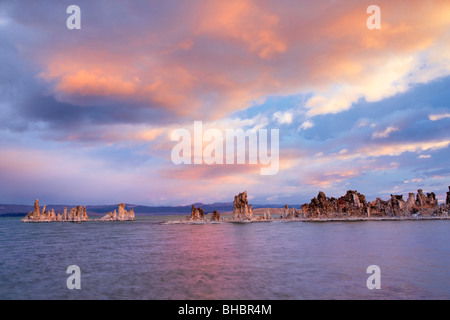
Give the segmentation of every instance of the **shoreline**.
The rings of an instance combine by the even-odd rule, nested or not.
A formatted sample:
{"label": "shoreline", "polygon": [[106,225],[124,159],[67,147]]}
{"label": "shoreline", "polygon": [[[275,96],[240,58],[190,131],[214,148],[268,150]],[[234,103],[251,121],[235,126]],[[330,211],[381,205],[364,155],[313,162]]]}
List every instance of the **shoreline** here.
{"label": "shoreline", "polygon": [[450,217],[435,217],[429,216],[431,217],[350,217],[340,218],[336,217],[324,218],[292,218],[288,219],[284,218],[266,219],[242,220],[224,219],[219,221],[203,220],[189,221],[191,220],[181,220],[165,221],[161,224],[207,224],[230,223],[236,223],[240,224],[253,223],[260,223],[283,222],[350,222],[380,221],[420,221],[443,220],[450,220]]}
{"label": "shoreline", "polygon": [[[328,218],[292,218],[288,219],[284,218],[266,219],[242,220],[224,219],[219,221],[205,220],[198,220],[194,221],[186,220],[168,220],[159,222],[159,224],[188,224],[192,225],[197,224],[201,225],[206,224],[213,224],[232,223],[236,224],[259,223],[271,223],[284,222],[282,223],[295,222],[324,223],[329,222],[355,222],[378,221],[425,221],[446,220],[450,220],[450,217],[347,217],[343,218],[333,217]],[[78,223],[76,224],[94,222],[117,222],[115,221],[109,221],[98,219],[90,219],[85,221],[53,221],[49,220],[33,221],[22,221],[28,223],[44,223],[61,222]],[[117,220],[118,223],[121,220]],[[126,221],[132,221],[131,219]]]}

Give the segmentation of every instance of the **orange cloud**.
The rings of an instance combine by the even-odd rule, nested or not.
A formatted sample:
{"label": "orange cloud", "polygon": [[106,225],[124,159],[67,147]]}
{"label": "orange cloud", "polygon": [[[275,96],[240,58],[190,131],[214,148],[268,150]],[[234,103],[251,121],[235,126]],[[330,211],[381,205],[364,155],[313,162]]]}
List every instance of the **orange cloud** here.
{"label": "orange cloud", "polygon": [[124,80],[119,76],[106,73],[99,69],[88,71],[82,69],[73,74],[68,74],[63,76],[55,89],[71,94],[92,95],[96,95],[107,96],[112,94],[117,95],[130,95],[136,92],[139,81],[139,78],[136,78],[131,81]]}
{"label": "orange cloud", "polygon": [[280,21],[280,17],[270,12],[259,2],[248,0],[232,0],[228,1],[207,1],[202,9],[202,19],[199,23],[195,33],[202,34],[209,34],[213,36],[231,39],[243,42],[251,53],[256,53],[261,59],[268,59],[287,50],[287,46],[281,35],[276,29]]}
{"label": "orange cloud", "polygon": [[288,6],[281,2],[246,0],[225,1],[201,1],[183,11],[183,19],[175,19],[176,13],[167,12],[167,20],[173,21],[169,28],[152,28],[152,18],[137,27],[152,30],[147,33],[124,26],[124,33],[98,32],[89,39],[62,47],[45,47],[36,50],[42,78],[51,84],[55,96],[66,102],[85,104],[101,103],[92,98],[125,99],[145,107],[166,110],[180,116],[216,119],[245,108],[270,96],[313,93],[306,106],[307,115],[311,117],[326,113],[336,113],[350,108],[353,103],[362,98],[371,101],[376,101],[407,90],[413,83],[422,83],[450,74],[450,61],[445,55],[450,46],[443,36],[450,30],[450,3],[446,1],[423,2],[418,0],[405,2],[378,1],[382,14],[382,30],[368,30],[365,26],[368,2],[350,1],[318,5],[307,2],[293,2]]}

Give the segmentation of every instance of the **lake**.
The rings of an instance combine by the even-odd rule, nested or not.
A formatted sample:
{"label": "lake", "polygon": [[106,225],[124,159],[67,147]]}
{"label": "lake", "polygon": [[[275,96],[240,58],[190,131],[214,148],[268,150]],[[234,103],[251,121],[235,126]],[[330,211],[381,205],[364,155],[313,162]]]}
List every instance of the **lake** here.
{"label": "lake", "polygon": [[[0,218],[0,299],[258,299],[267,300],[290,299],[450,299],[450,221],[374,221],[352,222],[270,222],[241,224],[229,223],[203,224],[160,224],[161,221],[178,218],[173,216],[138,216],[134,222],[36,223],[22,223],[19,218]],[[69,290],[66,285],[67,269],[72,264],[81,268],[81,290]],[[366,268],[371,265],[378,265],[381,271],[381,289],[368,290]]]}

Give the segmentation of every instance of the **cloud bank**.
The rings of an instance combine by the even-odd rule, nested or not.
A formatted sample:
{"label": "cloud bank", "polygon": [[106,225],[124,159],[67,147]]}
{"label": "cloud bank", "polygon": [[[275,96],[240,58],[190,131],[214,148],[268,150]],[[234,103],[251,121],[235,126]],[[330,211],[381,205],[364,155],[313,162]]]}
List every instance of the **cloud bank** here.
{"label": "cloud bank", "polygon": [[[422,187],[436,187],[432,183],[442,182],[444,188],[449,174],[443,159],[448,156],[450,107],[448,103],[450,64],[450,5],[447,1],[378,1],[382,14],[381,30],[367,30],[366,25],[368,1],[339,1],[331,2],[247,0],[213,1],[199,0],[186,2],[174,1],[78,1],[82,14],[82,30],[66,30],[66,2],[43,1],[24,4],[7,0],[0,3],[0,58],[3,64],[0,79],[0,144],[4,156],[0,164],[0,173],[10,186],[0,202],[29,202],[41,192],[52,201],[71,201],[61,187],[83,175],[90,187],[74,193],[81,200],[113,201],[119,193],[111,186],[128,184],[123,201],[137,201],[148,204],[195,202],[207,192],[215,199],[231,199],[240,183],[261,202],[276,198],[280,201],[300,202],[323,188],[335,193],[349,187],[367,188],[366,194],[378,195],[392,185],[408,180]],[[233,167],[174,167],[170,160],[170,133],[177,128],[191,126],[194,120],[201,120],[207,126],[221,129],[280,128],[280,172],[273,178],[261,178],[253,166]],[[48,177],[45,192],[38,186],[43,174]],[[181,184],[187,188],[174,197],[173,193]],[[65,164],[60,166],[49,165],[52,161]],[[437,178],[428,183],[427,176]],[[381,178],[388,172],[391,179]]]}

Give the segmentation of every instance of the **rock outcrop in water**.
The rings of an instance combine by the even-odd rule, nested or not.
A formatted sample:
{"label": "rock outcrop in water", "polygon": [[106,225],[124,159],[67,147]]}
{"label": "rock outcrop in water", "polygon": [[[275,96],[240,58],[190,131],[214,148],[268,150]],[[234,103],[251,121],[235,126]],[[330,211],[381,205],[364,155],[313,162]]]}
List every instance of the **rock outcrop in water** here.
{"label": "rock outcrop in water", "polygon": [[[439,206],[435,193],[432,192],[425,195],[421,189],[419,189],[416,197],[413,192],[408,195],[408,199],[405,201],[402,195],[391,195],[390,199],[386,201],[379,198],[371,202],[367,202],[365,196],[355,191],[350,190],[343,196],[339,198],[328,198],[323,192],[319,192],[318,196],[312,199],[310,203],[302,205],[302,212],[299,217],[306,218],[334,218],[357,217],[429,217],[448,216],[449,203],[450,199],[450,192],[447,193],[447,203]],[[286,218],[292,218],[292,215],[286,215]]]}
{"label": "rock outcrop in water", "polygon": [[449,187],[449,191],[447,192],[446,201],[445,203],[441,204],[440,208],[442,215],[447,216],[449,215],[450,211],[450,185]]}
{"label": "rock outcrop in water", "polygon": [[337,199],[333,197],[331,198],[326,197],[325,193],[321,191],[317,197],[313,198],[309,204],[302,204],[302,212],[301,216],[305,218],[317,218],[335,216],[362,216],[367,215],[367,202],[364,195],[350,189],[345,195]]}
{"label": "rock outcrop in water", "polygon": [[220,221],[220,215],[217,210],[214,210],[211,218],[211,221]]}
{"label": "rock outcrop in water", "polygon": [[425,195],[421,189],[419,189],[416,197],[413,192],[409,194],[407,201],[404,201],[402,195],[391,195],[391,199],[384,201],[379,198],[369,204],[369,208],[370,216],[380,216],[399,217],[422,216],[426,217],[429,216],[439,216],[446,213],[439,205],[434,193],[428,193]]}
{"label": "rock outcrop in water", "polygon": [[[283,210],[283,214],[279,217],[282,218],[289,219],[296,218],[300,217],[300,213],[294,208],[289,209],[289,206],[286,204]],[[270,212],[269,214],[269,220],[270,218]]]}
{"label": "rock outcrop in water", "polygon": [[135,219],[135,215],[134,210],[132,207],[129,212],[125,209],[125,205],[124,203],[120,203],[118,207],[118,211],[114,210],[113,212],[109,212],[99,220],[102,221],[134,221]]}
{"label": "rock outcrop in water", "polygon": [[450,204],[450,185],[449,187],[449,191],[447,193],[446,201],[446,205],[449,206]]}
{"label": "rock outcrop in water", "polygon": [[447,193],[446,202],[446,206],[447,212],[450,208],[450,185],[449,187],[449,191]]}
{"label": "rock outcrop in water", "polygon": [[64,208],[64,212],[56,214],[54,210],[47,210],[44,204],[42,211],[40,210],[39,201],[40,200],[36,199],[34,205],[34,210],[26,215],[22,220],[24,222],[81,222],[90,220],[87,213],[86,207],[80,206],[75,207],[77,208],[71,208],[69,213],[67,212],[67,208]]}
{"label": "rock outcrop in water", "polygon": [[[348,190],[345,195],[338,198],[328,197],[321,191],[308,203],[303,204],[300,211],[287,205],[283,208],[274,209],[276,215],[280,214],[280,219],[295,221],[321,220],[325,221],[336,220],[372,219],[385,218],[399,219],[410,218],[449,219],[450,209],[450,186],[446,196],[446,201],[440,205],[435,193],[424,193],[420,188],[416,195],[410,192],[405,202],[402,195],[391,195],[387,201],[378,198],[371,202],[367,201],[365,196],[355,190]],[[248,203],[247,191],[243,191],[234,197],[232,219],[223,218],[215,209],[210,219],[206,219],[202,207],[196,208],[192,204],[191,215],[186,217],[187,221],[211,222],[226,221],[241,223],[259,221],[273,221],[270,211],[257,209],[257,216],[254,215],[252,205]],[[78,206],[69,210],[65,207],[63,213],[55,213],[54,209],[49,210],[43,205],[42,211],[36,198],[33,211],[27,214],[21,221],[26,222],[62,222],[67,221],[76,222],[89,221],[86,207]],[[130,221],[135,220],[134,209],[125,210],[125,204],[121,203],[116,211],[106,213],[99,221]]]}
{"label": "rock outcrop in water", "polygon": [[446,203],[439,204],[434,192],[424,194],[420,188],[416,194],[410,193],[406,201],[403,199],[403,195],[391,195],[389,200],[383,200],[379,198],[371,202],[366,201],[366,196],[354,190],[348,190],[345,195],[338,198],[328,197],[321,191],[308,203],[302,205],[301,209],[291,208],[286,204],[283,209],[276,209],[278,218],[274,219],[271,215],[269,209],[259,210],[260,214],[254,215],[253,208],[248,202],[247,191],[240,193],[234,197],[232,218],[220,218],[220,214],[215,210],[212,215],[211,219],[205,219],[202,208],[197,208],[193,205],[191,211],[191,216],[186,217],[188,221],[194,221],[207,222],[212,221],[249,222],[283,220],[298,221],[321,220],[325,221],[362,219],[365,220],[419,218],[448,218],[450,206],[450,186],[447,195]]}
{"label": "rock outcrop in water", "polygon": [[188,220],[193,221],[199,221],[204,220],[204,211],[201,207],[195,208],[195,205],[192,205],[191,211],[191,215],[188,219]]}
{"label": "rock outcrop in water", "polygon": [[240,193],[234,197],[233,206],[233,220],[251,220],[253,217],[253,209],[251,203],[249,206],[247,196],[247,191],[242,192],[244,193]]}

